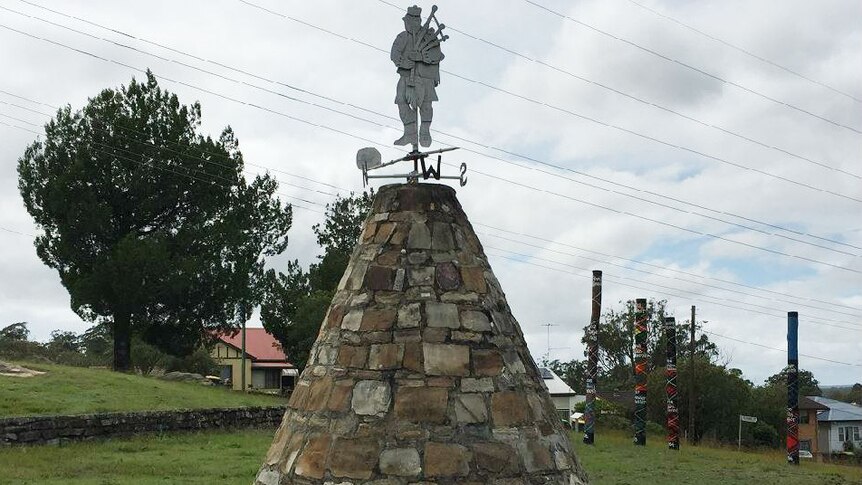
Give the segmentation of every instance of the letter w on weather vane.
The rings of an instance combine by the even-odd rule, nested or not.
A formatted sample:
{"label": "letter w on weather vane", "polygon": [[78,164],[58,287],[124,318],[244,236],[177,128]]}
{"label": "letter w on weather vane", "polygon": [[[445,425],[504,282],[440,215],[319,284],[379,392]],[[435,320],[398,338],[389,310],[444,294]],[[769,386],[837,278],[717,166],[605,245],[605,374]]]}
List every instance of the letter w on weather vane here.
{"label": "letter w on weather vane", "polygon": [[[404,129],[402,136],[393,142],[397,146],[412,145],[412,150],[405,156],[383,163],[381,153],[373,147],[362,148],[356,154],[357,167],[363,172],[363,188],[372,178],[406,178],[409,183],[418,183],[420,176],[425,180],[457,179],[462,187],[466,184],[466,163],[461,163],[459,175],[445,176],[441,174],[442,153],[458,149],[457,146],[421,152],[419,146],[430,147],[432,142],[430,128],[433,116],[433,102],[438,100],[436,89],[440,82],[440,63],[444,57],[440,45],[449,38],[441,32],[446,28],[436,17],[437,6],[434,5],[423,24],[421,20],[421,8],[417,6],[409,7],[403,19],[405,30],[398,34],[393,43],[390,57],[399,75],[395,100]],[[413,163],[413,170],[407,173],[368,175],[373,171],[405,161]],[[437,154],[436,167],[425,159]],[[431,27],[432,19],[436,27]]]}

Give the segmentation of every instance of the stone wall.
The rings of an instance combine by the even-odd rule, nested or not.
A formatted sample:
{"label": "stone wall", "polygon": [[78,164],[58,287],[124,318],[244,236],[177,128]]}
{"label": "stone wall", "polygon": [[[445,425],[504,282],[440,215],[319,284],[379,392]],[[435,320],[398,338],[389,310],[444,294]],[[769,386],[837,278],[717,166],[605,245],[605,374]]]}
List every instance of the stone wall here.
{"label": "stone wall", "polygon": [[49,444],[133,435],[144,433],[184,431],[231,428],[276,428],[281,421],[285,408],[280,406],[265,407],[218,408],[186,410],[87,414],[81,415],[31,416],[0,419],[0,438],[3,446],[23,444],[30,445]]}

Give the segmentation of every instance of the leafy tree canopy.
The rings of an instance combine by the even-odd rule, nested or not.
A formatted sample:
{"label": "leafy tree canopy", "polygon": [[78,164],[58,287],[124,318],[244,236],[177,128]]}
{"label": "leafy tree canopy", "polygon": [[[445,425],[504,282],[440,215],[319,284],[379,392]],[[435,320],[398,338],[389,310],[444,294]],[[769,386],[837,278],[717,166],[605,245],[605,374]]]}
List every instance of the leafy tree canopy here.
{"label": "leafy tree canopy", "polygon": [[56,269],[71,298],[71,308],[86,320],[106,323],[114,341],[114,369],[129,370],[131,334],[174,354],[189,353],[210,331],[234,328],[240,304],[251,306],[257,301],[264,270],[263,256],[280,254],[287,246],[286,234],[291,224],[291,209],[276,198],[277,182],[266,174],[247,182],[243,174],[244,162],[233,129],[226,127],[217,140],[200,134],[201,105],[181,105],[177,96],[161,89],[150,71],[142,83],[134,79],[126,86],[102,91],[81,110],[63,107],[45,127],[45,139],[29,145],[18,163],[19,187],[26,208],[41,229],[35,243],[37,253],[47,266]]}
{"label": "leafy tree canopy", "polygon": [[296,260],[289,262],[286,273],[267,271],[264,296],[261,308],[261,318],[264,328],[279,340],[292,363],[301,369],[307,362],[309,352],[317,337],[319,329],[361,231],[362,223],[370,210],[374,192],[364,193],[357,195],[351,194],[347,197],[338,197],[335,202],[327,205],[325,223],[312,226],[319,245],[325,250],[317,262],[310,265],[308,271],[304,271]]}

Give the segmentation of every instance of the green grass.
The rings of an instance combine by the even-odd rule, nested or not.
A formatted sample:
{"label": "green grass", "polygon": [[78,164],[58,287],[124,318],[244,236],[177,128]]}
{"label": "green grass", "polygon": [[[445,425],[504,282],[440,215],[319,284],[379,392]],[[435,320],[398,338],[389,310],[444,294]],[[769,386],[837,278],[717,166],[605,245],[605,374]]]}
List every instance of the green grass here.
{"label": "green grass", "polygon": [[733,447],[687,446],[684,442],[680,451],[668,450],[663,436],[649,436],[645,448],[634,446],[630,435],[617,431],[599,431],[594,446],[583,445],[580,435],[572,435],[573,444],[594,485],[637,485],[660,484],[733,485],[737,484],[772,485],[857,485],[862,484],[862,468],[849,466],[815,463],[805,459],[797,468],[787,464],[785,454],[779,451],[739,452]]}
{"label": "green grass", "polygon": [[222,387],[209,387],[194,383],[172,382],[150,377],[118,373],[103,369],[92,369],[55,365],[18,363],[28,368],[48,372],[43,375],[23,378],[0,376],[0,417],[53,414],[75,414],[118,411],[167,410],[172,409],[278,405],[285,402],[280,397],[234,392]]}
{"label": "green grass", "polygon": [[61,447],[24,447],[0,449],[0,484],[67,484],[74,485],[155,484],[220,485],[237,484],[248,485],[252,482],[275,431],[244,430],[232,432],[209,432],[140,437],[131,439],[69,444]]}
{"label": "green grass", "polygon": [[[45,447],[0,449],[0,484],[61,484],[84,485],[135,484],[191,484],[248,485],[252,480],[274,435],[274,430],[246,430],[233,432],[207,432],[72,444],[60,447]],[[799,467],[788,466],[781,452],[738,452],[732,449],[685,446],[679,453],[666,450],[661,437],[649,437],[647,448],[636,448],[622,431],[599,431],[596,446],[588,447],[580,443],[580,435],[573,435],[573,442],[593,485],[711,484],[732,485],[859,485],[862,481],[862,468],[805,462]]]}

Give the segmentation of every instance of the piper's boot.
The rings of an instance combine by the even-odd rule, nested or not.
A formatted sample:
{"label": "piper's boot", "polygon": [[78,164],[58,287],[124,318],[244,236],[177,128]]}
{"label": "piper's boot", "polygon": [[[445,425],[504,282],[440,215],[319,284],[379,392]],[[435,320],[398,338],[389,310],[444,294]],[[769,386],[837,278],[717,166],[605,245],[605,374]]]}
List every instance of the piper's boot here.
{"label": "piper's boot", "polygon": [[430,121],[423,121],[420,126],[419,137],[419,144],[423,147],[429,147],[432,142],[432,138],[430,132]]}
{"label": "piper's boot", "polygon": [[416,122],[404,124],[404,132],[401,137],[394,141],[394,144],[401,146],[411,144],[416,145]]}

